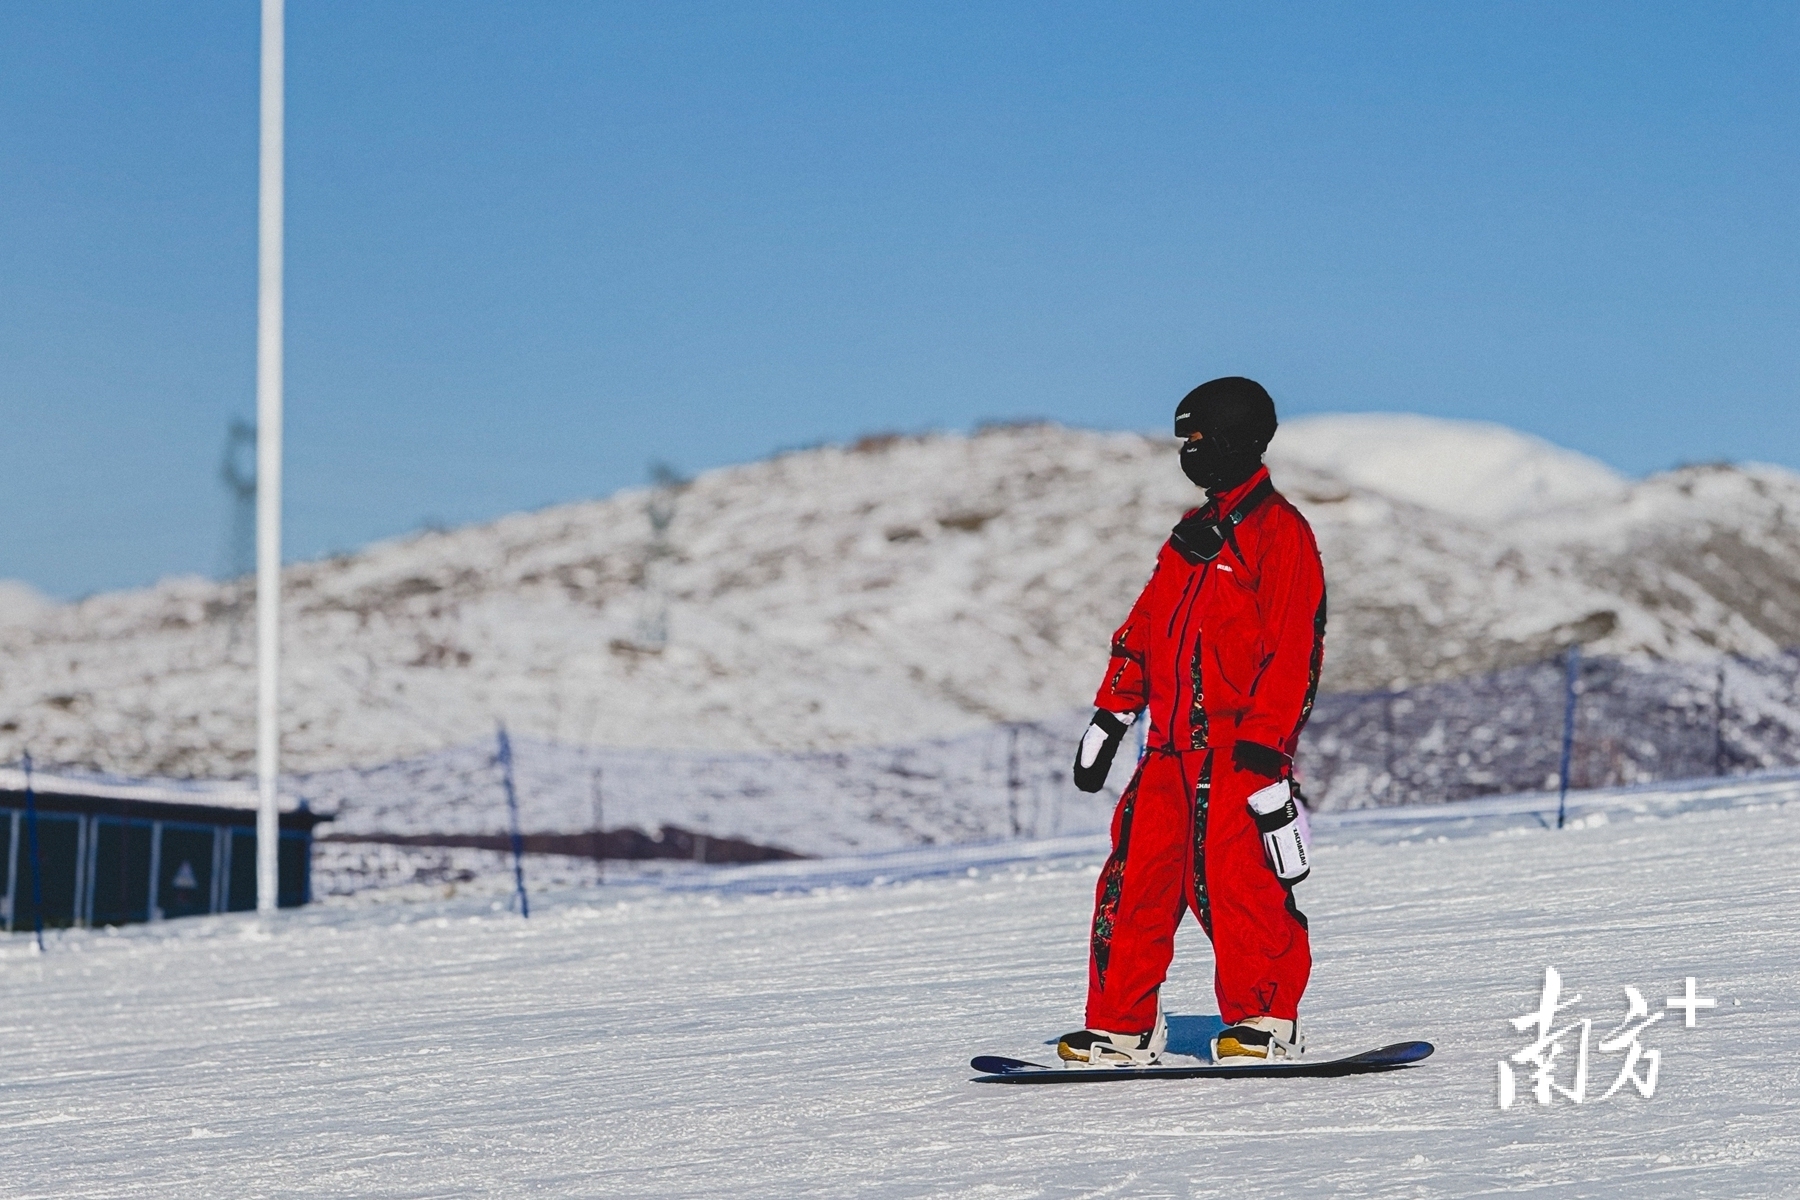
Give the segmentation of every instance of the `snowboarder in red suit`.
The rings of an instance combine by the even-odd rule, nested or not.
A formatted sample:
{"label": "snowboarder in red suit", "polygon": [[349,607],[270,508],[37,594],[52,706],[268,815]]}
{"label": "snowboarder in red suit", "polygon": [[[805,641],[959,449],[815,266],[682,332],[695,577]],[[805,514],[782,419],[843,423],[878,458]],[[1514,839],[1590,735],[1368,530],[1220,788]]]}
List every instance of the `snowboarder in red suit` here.
{"label": "snowboarder in red suit", "polygon": [[[1313,703],[1322,663],[1327,603],[1322,567],[1312,530],[1298,511],[1272,487],[1261,457],[1277,426],[1273,402],[1260,384],[1236,376],[1207,382],[1181,401],[1175,423],[1184,473],[1207,492],[1207,504],[1186,513],[1158,554],[1154,572],[1113,640],[1109,662],[1075,766],[1077,786],[1097,792],[1127,728],[1147,712],[1145,752],[1114,813],[1111,854],[1098,880],[1091,936],[1086,1028],[1060,1039],[1062,1058],[1095,1063],[1153,1063],[1168,1039],[1158,996],[1172,958],[1177,924],[1191,910],[1213,943],[1219,1013],[1227,1028],[1213,1042],[1213,1058],[1224,1063],[1268,1060],[1300,1053],[1297,1009],[1312,968],[1307,921],[1292,897],[1293,870],[1283,879],[1264,843],[1272,821],[1297,841],[1298,813],[1291,798],[1292,755]],[[1283,803],[1286,814],[1261,819],[1250,808],[1251,796]]]}

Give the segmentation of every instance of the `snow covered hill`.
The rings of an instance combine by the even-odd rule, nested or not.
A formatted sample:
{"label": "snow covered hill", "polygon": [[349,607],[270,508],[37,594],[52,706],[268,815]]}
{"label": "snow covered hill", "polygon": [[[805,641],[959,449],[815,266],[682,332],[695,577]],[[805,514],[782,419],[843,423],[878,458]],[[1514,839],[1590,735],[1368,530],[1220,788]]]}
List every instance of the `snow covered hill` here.
{"label": "snow covered hill", "polygon": [[[300,772],[377,764],[487,738],[497,718],[521,734],[567,745],[813,752],[959,736],[1001,721],[1063,715],[1091,695],[1111,631],[1128,607],[1169,527],[1196,495],[1176,469],[1169,440],[1031,424],[956,435],[874,438],[709,472],[681,491],[664,541],[654,537],[644,490],[392,542],[286,572],[286,763]],[[1772,467],[1698,466],[1628,484],[1595,462],[1498,427],[1387,415],[1296,419],[1279,433],[1269,455],[1278,483],[1314,522],[1326,558],[1333,605],[1325,690],[1343,692],[1417,684],[1541,660],[1577,636],[1599,653],[1694,657],[1722,651],[1761,657],[1800,642],[1800,476]],[[139,775],[228,776],[252,762],[253,680],[247,597],[240,587],[190,579],[43,608],[13,589],[0,599],[0,753]],[[653,629],[667,607],[666,645]]]}
{"label": "snow covered hill", "polygon": [[1620,499],[1629,487],[1627,480],[1602,463],[1500,425],[1396,413],[1370,413],[1310,417],[1291,422],[1281,430],[1275,454],[1284,465],[1305,467],[1361,488],[1455,517],[1485,523],[1538,514],[1571,505]]}
{"label": "snow covered hill", "polygon": [[[779,877],[780,891],[734,895],[721,872],[690,893],[634,885],[537,895],[529,922],[486,893],[392,905],[345,901],[286,912],[265,925],[249,913],[54,935],[41,957],[22,936],[0,946],[0,992],[9,1038],[0,1102],[6,1189],[17,1196],[250,1196],[1235,1197],[1791,1197],[1800,1167],[1800,1097],[1792,937],[1800,811],[1789,785],[1667,818],[1623,804],[1585,805],[1574,827],[1440,833],[1445,812],[1323,824],[1313,875],[1295,893],[1310,918],[1316,963],[1303,1008],[1313,1055],[1423,1037],[1439,1049],[1414,1070],[1352,1079],[1197,1081],[1017,1089],[970,1083],[972,1053],[1047,1054],[1044,1040],[1080,1023],[1088,920],[1101,850],[1010,863],[970,860],[951,876],[851,887],[820,863],[731,871]],[[1564,980],[1562,1024],[1592,1020],[1584,1101],[1498,1105],[1497,1066],[1532,1040],[1509,1022],[1538,1008],[1547,966]],[[1188,921],[1166,989],[1174,1051],[1192,1053],[1217,1026],[1207,943]],[[1651,1096],[1627,1084],[1603,1099],[1629,1062],[1626,1043],[1602,1045],[1626,1017],[1628,985],[1649,1002],[1638,1044],[1659,1057]],[[1562,1037],[1555,1082],[1572,1088],[1579,1025]],[[1670,1009],[1689,977],[1712,1008]]]}

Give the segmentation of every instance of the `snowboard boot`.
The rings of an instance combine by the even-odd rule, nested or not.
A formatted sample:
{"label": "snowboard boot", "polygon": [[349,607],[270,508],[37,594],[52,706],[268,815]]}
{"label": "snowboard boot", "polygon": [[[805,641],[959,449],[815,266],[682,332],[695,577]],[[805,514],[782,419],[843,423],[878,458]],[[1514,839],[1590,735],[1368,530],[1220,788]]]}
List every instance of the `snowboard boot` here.
{"label": "snowboard boot", "polygon": [[1255,1016],[1223,1030],[1210,1041],[1213,1063],[1221,1065],[1239,1065],[1269,1063],[1296,1058],[1304,1051],[1304,1040],[1299,1031],[1297,1018],[1292,1021],[1265,1016]]}
{"label": "snowboard boot", "polygon": [[1081,1029],[1064,1035],[1057,1041],[1058,1056],[1065,1061],[1093,1066],[1150,1066],[1156,1064],[1167,1044],[1168,1034],[1166,1020],[1159,1004],[1153,1029],[1143,1033],[1116,1033],[1092,1029]]}

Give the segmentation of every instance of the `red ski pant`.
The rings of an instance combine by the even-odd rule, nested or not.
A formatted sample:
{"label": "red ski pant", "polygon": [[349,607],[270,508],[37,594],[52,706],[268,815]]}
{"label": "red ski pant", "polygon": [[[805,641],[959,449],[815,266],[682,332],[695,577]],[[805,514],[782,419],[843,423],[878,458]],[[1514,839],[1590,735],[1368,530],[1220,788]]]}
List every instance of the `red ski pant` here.
{"label": "red ski pant", "polygon": [[1113,851],[1098,880],[1092,934],[1086,1026],[1121,1033],[1142,1032],[1154,1026],[1159,991],[1173,957],[1175,932],[1185,910],[1193,910],[1212,942],[1216,964],[1215,989],[1221,1017],[1227,1025],[1261,1014],[1292,1020],[1310,975],[1311,957],[1306,921],[1267,862],[1246,799],[1268,779],[1235,769],[1227,753],[1155,751],[1146,756],[1115,811],[1112,827]]}

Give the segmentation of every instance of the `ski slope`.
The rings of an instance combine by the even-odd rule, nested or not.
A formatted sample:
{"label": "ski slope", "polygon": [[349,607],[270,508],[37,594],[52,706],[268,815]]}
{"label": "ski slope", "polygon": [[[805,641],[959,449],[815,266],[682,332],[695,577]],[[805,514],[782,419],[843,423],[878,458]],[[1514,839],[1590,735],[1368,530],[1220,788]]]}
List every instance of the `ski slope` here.
{"label": "ski slope", "polygon": [[[1346,1080],[1155,1083],[1044,1090],[973,1085],[965,1062],[976,1051],[1044,1056],[1043,1039],[1079,1023],[1087,914],[1100,848],[1090,839],[873,860],[687,872],[538,897],[527,922],[490,894],[398,904],[359,899],[283,915],[269,926],[243,915],[57,936],[41,958],[16,937],[0,948],[6,1067],[0,1078],[0,1172],[8,1196],[1125,1196],[1779,1196],[1800,1193],[1800,1017],[1794,991],[1800,780],[1792,775],[1576,797],[1570,829],[1544,828],[1541,797],[1321,819],[1314,877],[1300,887],[1319,960],[1304,1012],[1315,1053],[1353,1050],[1408,1036],[1436,1041],[1438,1054],[1412,1071]],[[1660,1011],[1690,974],[1716,1003],[1688,1029],[1672,1014],[1642,1035],[1663,1056],[1655,1095],[1497,1108],[1496,1062],[1526,1043],[1507,1021],[1536,1007],[1545,967],[1554,965],[1601,1036],[1624,1016],[1627,983]],[[1212,1014],[1207,948],[1190,921],[1166,993],[1179,1045],[1196,1046]],[[1620,1059],[1595,1053],[1591,1097],[1609,1086]]]}

